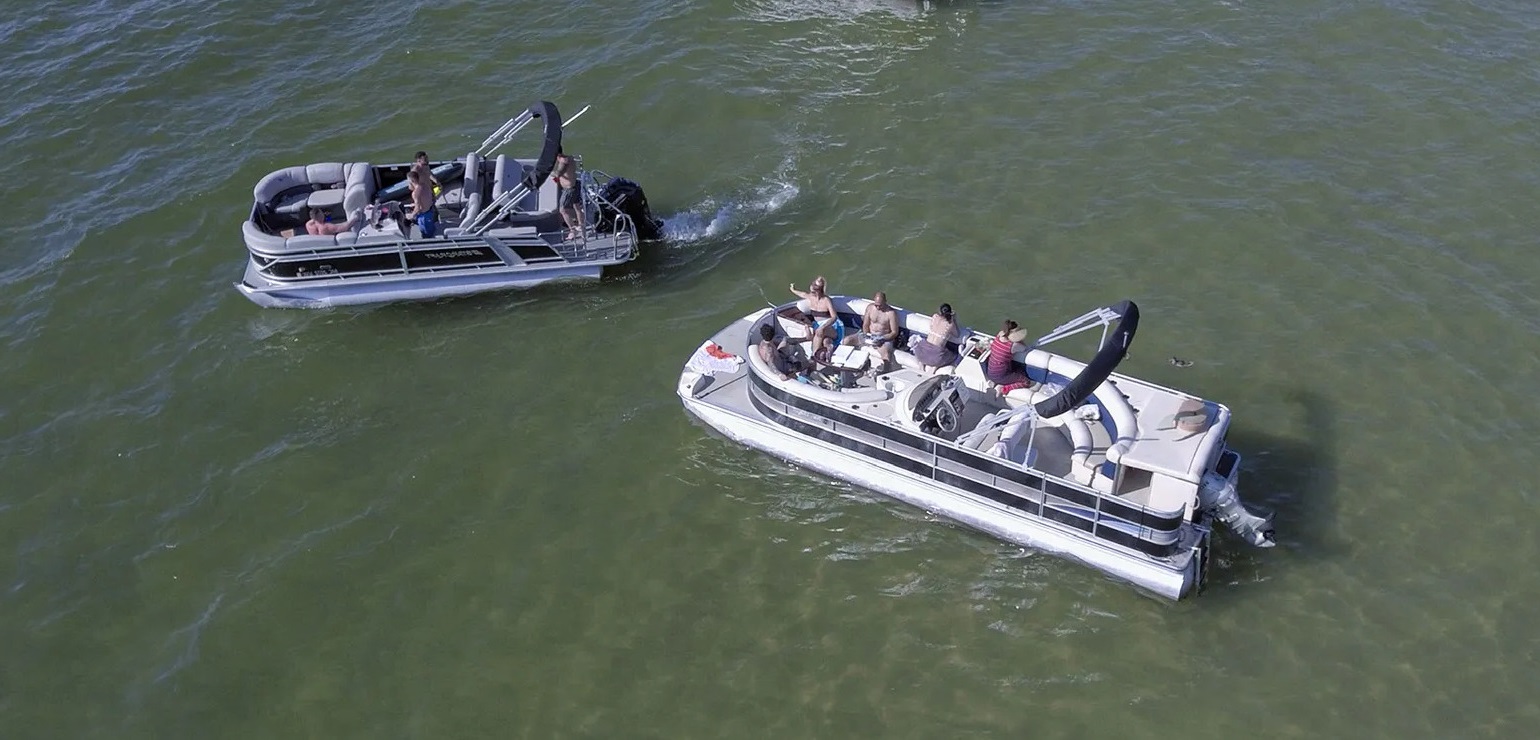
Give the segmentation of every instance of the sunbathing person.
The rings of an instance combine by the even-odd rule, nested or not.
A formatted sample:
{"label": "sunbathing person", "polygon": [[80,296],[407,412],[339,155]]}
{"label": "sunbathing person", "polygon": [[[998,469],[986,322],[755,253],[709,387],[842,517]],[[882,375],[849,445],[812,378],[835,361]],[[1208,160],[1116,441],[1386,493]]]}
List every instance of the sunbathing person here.
{"label": "sunbathing person", "polygon": [[873,301],[864,311],[861,332],[846,339],[844,343],[849,345],[876,349],[882,363],[879,372],[886,370],[892,363],[894,349],[899,333],[900,326],[898,313],[887,301],[885,292],[879,291],[874,295]]}
{"label": "sunbathing person", "polygon": [[807,292],[797,290],[794,284],[790,285],[791,291],[809,304],[805,310],[814,319],[814,334],[826,336],[837,342],[843,340],[843,327],[839,321],[833,302],[826,292],[826,282],[823,276],[818,276],[811,283]]}
{"label": "sunbathing person", "polygon": [[361,218],[362,211],[355,212],[351,218],[344,223],[330,223],[326,212],[319,208],[310,208],[310,220],[305,225],[306,233],[310,235],[336,235],[351,231]]}
{"label": "sunbathing person", "polygon": [[1013,368],[1013,356],[1015,345],[1026,342],[1027,332],[1012,320],[1005,320],[1000,331],[991,340],[985,371],[985,377],[998,386],[999,394],[1003,396],[1017,389],[1032,387],[1033,383],[1024,372]]}
{"label": "sunbathing person", "polygon": [[805,379],[806,374],[813,369],[813,364],[798,356],[793,355],[792,344],[810,341],[806,338],[783,337],[777,341],[775,327],[767,323],[760,327],[761,341],[756,346],[761,358],[779,374],[783,380],[790,380],[797,376]]}
{"label": "sunbathing person", "polygon": [[938,312],[931,317],[930,328],[925,340],[914,347],[914,355],[927,374],[942,367],[949,367],[957,362],[957,354],[947,346],[957,338],[958,329],[956,320],[951,305],[944,303],[939,306]]}

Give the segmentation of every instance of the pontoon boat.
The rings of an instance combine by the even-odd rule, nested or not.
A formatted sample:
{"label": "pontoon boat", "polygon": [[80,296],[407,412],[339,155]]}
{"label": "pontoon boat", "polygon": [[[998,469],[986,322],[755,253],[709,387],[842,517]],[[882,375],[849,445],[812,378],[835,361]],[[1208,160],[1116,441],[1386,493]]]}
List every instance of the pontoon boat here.
{"label": "pontoon boat", "polygon": [[[845,346],[821,369],[787,380],[757,350],[762,326],[771,325],[777,338],[810,335],[797,303],[759,310],[718,331],[687,364],[676,391],[689,411],[732,439],[818,471],[885,494],[1011,542],[1073,559],[1167,598],[1178,599],[1195,591],[1205,579],[1214,521],[1222,522],[1254,546],[1273,546],[1272,515],[1255,515],[1242,504],[1235,489],[1242,456],[1225,445],[1232,412],[1221,404],[1113,372],[1126,353],[1140,319],[1136,305],[1128,301],[1083,315],[1030,344],[1015,344],[1013,361],[1036,385],[1001,394],[984,372],[991,336],[966,330],[953,348],[959,359],[951,366],[924,369],[910,352],[898,349],[893,368],[873,367],[880,361],[866,350]],[[1103,334],[1094,357],[1084,363],[1042,348],[1051,343],[1099,326]],[[925,339],[931,316],[898,309],[902,328],[899,347]],[[857,327],[869,300],[834,296],[841,322]]]}
{"label": "pontoon boat", "polygon": [[[243,280],[235,286],[254,302],[267,307],[316,307],[445,297],[513,287],[527,287],[558,279],[598,279],[605,269],[637,258],[640,241],[659,238],[662,223],[652,216],[644,192],[635,182],[578,166],[584,229],[573,237],[557,210],[558,187],[550,177],[562,139],[563,122],[554,103],[540,102],[507,122],[464,158],[430,163],[442,190],[435,198],[440,232],[428,239],[405,214],[409,193],[406,181],[411,164],[324,163],[284,168],[263,177],[254,188],[254,203],[242,228],[249,259]],[[497,152],[537,118],[545,131],[538,157],[520,159]],[[352,230],[333,236],[307,235],[305,225],[313,208],[320,208],[339,224],[358,219]]]}

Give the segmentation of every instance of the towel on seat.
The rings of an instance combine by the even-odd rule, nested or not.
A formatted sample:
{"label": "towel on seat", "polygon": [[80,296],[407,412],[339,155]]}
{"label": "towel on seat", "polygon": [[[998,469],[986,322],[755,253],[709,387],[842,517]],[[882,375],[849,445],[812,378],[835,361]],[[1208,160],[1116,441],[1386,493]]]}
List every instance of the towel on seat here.
{"label": "towel on seat", "polygon": [[692,355],[686,363],[686,368],[703,375],[713,375],[717,372],[732,372],[737,370],[738,366],[744,362],[744,358],[727,352],[713,342],[707,341],[700,346]]}

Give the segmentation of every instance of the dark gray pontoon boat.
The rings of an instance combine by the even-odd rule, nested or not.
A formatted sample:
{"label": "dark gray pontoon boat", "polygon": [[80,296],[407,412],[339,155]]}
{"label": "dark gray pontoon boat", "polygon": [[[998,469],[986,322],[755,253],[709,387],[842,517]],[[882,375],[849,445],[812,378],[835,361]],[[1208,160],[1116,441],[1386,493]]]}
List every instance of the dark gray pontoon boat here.
{"label": "dark gray pontoon boat", "polygon": [[[406,181],[411,164],[324,163],[284,168],[265,176],[254,188],[254,202],[242,228],[249,259],[243,280],[235,286],[251,300],[264,307],[316,307],[439,298],[514,287],[527,287],[554,280],[600,278],[604,269],[636,259],[641,241],[659,238],[662,224],[652,216],[645,194],[635,182],[581,166],[579,161],[580,204],[586,228],[572,239],[557,210],[558,187],[550,176],[560,149],[564,124],[554,103],[541,101],[507,122],[464,158],[430,163],[443,188],[436,198],[440,233],[429,239],[404,215],[409,194]],[[497,152],[537,118],[543,125],[543,140],[537,157],[520,159]],[[307,235],[304,228],[311,208],[321,208],[336,222],[360,221],[350,231],[334,236]]]}

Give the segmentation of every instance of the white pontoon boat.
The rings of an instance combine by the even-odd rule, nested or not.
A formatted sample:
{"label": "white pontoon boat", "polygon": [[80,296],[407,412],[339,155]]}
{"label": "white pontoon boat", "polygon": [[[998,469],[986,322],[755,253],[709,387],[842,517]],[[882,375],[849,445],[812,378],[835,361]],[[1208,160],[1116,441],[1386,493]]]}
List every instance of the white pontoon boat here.
{"label": "white pontoon boat", "polygon": [[[1068,557],[1172,600],[1193,593],[1204,581],[1214,520],[1222,522],[1255,546],[1273,546],[1272,518],[1248,512],[1235,491],[1241,456],[1225,446],[1231,413],[1226,406],[1113,372],[1132,340],[1140,315],[1131,301],[1079,316],[1028,346],[1016,344],[1013,362],[1037,384],[1002,396],[984,374],[991,336],[964,330],[955,365],[926,371],[907,350],[895,351],[896,369],[876,371],[866,350],[841,348],[831,365],[800,380],[786,380],[757,351],[761,327],[770,324],[778,337],[809,335],[796,304],[759,310],[718,331],[687,364],[676,390],[690,412],[733,439],[810,468],[874,490],[1015,543]],[[1095,356],[1085,363],[1042,349],[1051,342],[1100,326],[1103,335]],[[931,317],[898,309],[902,327],[899,348],[926,336]],[[834,304],[846,326],[857,326],[869,300],[835,296]]]}
{"label": "white pontoon boat", "polygon": [[[579,166],[579,194],[585,229],[573,239],[557,211],[558,185],[549,177],[561,146],[563,123],[554,104],[541,101],[507,122],[464,158],[430,163],[442,189],[436,200],[440,233],[429,239],[403,214],[410,195],[405,181],[411,164],[325,163],[285,168],[265,176],[254,188],[254,203],[242,228],[249,259],[243,280],[235,286],[250,299],[265,307],[315,307],[444,297],[512,287],[527,287],[558,279],[598,279],[605,269],[637,258],[640,241],[659,238],[662,224],[652,216],[643,191],[635,182]],[[538,157],[516,158],[497,152],[536,118],[543,123],[544,137]],[[320,208],[339,224],[359,218],[352,230],[335,236],[308,235],[305,226],[311,208]]]}

